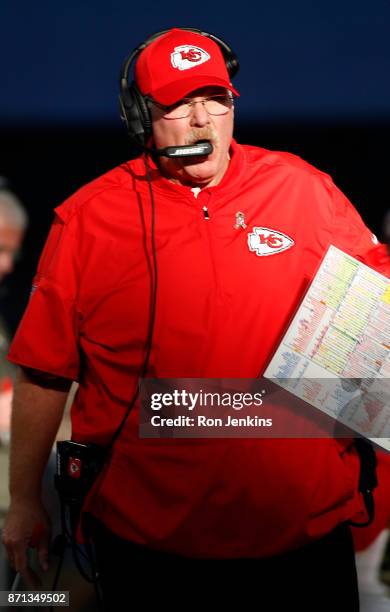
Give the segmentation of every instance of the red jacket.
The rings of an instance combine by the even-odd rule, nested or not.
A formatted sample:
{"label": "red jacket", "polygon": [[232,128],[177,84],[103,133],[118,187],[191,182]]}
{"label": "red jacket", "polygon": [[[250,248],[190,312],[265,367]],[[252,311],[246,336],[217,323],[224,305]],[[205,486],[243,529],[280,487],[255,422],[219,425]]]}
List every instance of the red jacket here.
{"label": "red jacket", "polygon": [[[152,181],[156,210],[156,239],[158,278],[156,321],[148,376],[161,377],[255,378],[262,373],[330,243],[384,272],[390,268],[386,252],[363,223],[358,213],[327,176],[293,155],[233,144],[230,167],[219,186],[204,189],[196,196],[190,188],[169,182],[153,167]],[[182,440],[137,438],[138,410],[136,406],[116,446],[112,460],[89,506],[116,533],[137,542],[187,555],[217,557],[271,555],[299,546],[330,531],[339,522],[358,515],[363,505],[357,492],[358,462],[350,442],[327,440],[202,439]],[[113,170],[89,184],[56,209],[56,217],[39,264],[33,294],[10,351],[11,361],[80,382],[80,387],[72,411],[73,435],[76,441],[107,442],[118,425],[133,394],[144,357],[150,303],[151,237],[151,201],[142,158],[138,158]],[[255,227],[263,227],[292,239],[289,248],[259,256],[249,248],[248,237]],[[237,212],[244,213],[246,227],[236,227]]]}

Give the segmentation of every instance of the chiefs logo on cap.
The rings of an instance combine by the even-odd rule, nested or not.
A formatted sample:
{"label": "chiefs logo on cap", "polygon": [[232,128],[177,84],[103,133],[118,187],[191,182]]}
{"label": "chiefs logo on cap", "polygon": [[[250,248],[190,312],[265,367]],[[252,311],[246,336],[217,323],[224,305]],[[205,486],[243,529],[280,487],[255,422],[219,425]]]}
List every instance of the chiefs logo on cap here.
{"label": "chiefs logo on cap", "polygon": [[210,59],[210,55],[200,47],[188,45],[180,45],[182,46],[177,46],[171,54],[171,62],[173,67],[182,70],[186,70],[192,68],[205,62]]}
{"label": "chiefs logo on cap", "polygon": [[259,256],[266,256],[276,254],[291,248],[294,244],[294,240],[282,233],[278,231],[263,227],[253,227],[253,233],[248,234],[248,242],[249,250],[256,253]]}

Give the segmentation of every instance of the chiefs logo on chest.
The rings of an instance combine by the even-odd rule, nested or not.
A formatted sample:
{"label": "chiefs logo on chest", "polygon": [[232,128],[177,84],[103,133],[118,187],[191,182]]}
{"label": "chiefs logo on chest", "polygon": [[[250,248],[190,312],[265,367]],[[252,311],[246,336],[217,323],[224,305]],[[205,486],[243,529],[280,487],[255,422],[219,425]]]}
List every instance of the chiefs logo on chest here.
{"label": "chiefs logo on chest", "polygon": [[276,230],[264,227],[254,227],[252,232],[248,236],[248,242],[249,250],[259,256],[267,256],[276,254],[291,248],[294,244],[294,240],[285,234]]}

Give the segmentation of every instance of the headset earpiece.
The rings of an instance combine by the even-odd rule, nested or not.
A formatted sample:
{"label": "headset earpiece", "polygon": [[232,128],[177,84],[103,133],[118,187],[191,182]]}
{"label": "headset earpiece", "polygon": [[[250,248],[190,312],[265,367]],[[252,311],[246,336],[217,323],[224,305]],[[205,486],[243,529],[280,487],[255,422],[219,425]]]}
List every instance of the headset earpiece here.
{"label": "headset earpiece", "polygon": [[233,51],[230,46],[221,39],[214,35],[201,32],[202,34],[207,36],[219,45],[222,53],[225,60],[226,66],[230,79],[233,79],[239,71],[239,61],[236,55]]}
{"label": "headset earpiece", "polygon": [[[152,124],[150,112],[145,99],[134,80],[129,85],[129,73],[132,64],[143,49],[159,37],[171,30],[167,29],[156,33],[152,35],[135,49],[131,53],[124,62],[120,76],[120,92],[119,97],[121,118],[126,125],[128,134],[134,144],[141,146],[145,146],[152,130]],[[226,66],[230,79],[234,78],[239,69],[239,65],[238,58],[229,46],[221,39],[216,36],[195,28],[184,27],[180,29],[200,34],[213,40],[220,48],[225,60]]]}
{"label": "headset earpiece", "polygon": [[122,77],[121,82],[121,90],[119,98],[120,106],[120,111],[121,117],[125,124],[130,138],[137,144],[142,146],[146,145],[146,141],[151,133],[151,120],[150,113],[145,100],[138,88],[137,84],[133,81],[130,86],[126,80]]}

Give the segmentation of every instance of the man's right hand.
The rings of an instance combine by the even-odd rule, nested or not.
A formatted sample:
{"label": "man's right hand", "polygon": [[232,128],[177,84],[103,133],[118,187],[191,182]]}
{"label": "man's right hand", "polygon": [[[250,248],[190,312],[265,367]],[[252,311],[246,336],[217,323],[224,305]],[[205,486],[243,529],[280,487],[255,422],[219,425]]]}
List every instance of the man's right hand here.
{"label": "man's right hand", "polygon": [[3,541],[11,564],[29,586],[39,586],[39,578],[29,565],[27,552],[30,547],[36,547],[40,565],[44,571],[48,566],[48,555],[51,531],[49,517],[41,501],[42,479],[62,416],[71,381],[67,381],[65,386],[61,378],[60,390],[56,381],[42,381],[39,376],[29,370],[19,369],[16,378],[12,411],[10,451],[10,490],[11,504],[5,522],[3,533]]}
{"label": "man's right hand", "polygon": [[5,521],[2,536],[3,543],[7,552],[8,558],[11,566],[19,573],[26,584],[33,588],[37,588],[42,584],[38,576],[29,565],[28,554],[28,548],[36,548],[40,566],[44,572],[48,569],[49,550],[51,534],[51,528],[49,516],[40,500],[22,500],[24,501],[11,502]]}

